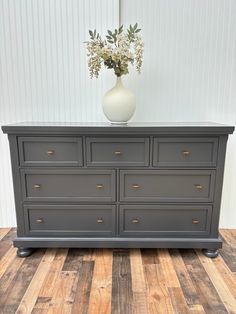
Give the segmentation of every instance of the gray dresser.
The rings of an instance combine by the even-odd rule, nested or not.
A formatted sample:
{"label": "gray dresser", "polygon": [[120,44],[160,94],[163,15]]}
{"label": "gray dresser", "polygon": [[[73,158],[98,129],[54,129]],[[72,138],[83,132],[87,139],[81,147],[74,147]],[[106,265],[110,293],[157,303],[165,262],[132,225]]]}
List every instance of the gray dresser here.
{"label": "gray dresser", "polygon": [[133,248],[137,247],[152,248],[202,248],[206,256],[215,257],[222,243],[218,233],[218,228],[226,146],[228,135],[234,131],[234,127],[211,123],[185,124],[181,123],[171,124],[162,123],[156,124],[129,124],[125,126],[113,126],[109,124],[85,123],[22,123],[2,127],[3,132],[8,134],[10,146],[14,187],[17,222],[17,237],[14,241],[19,256],[29,256],[33,248],[42,247],[90,247]]}

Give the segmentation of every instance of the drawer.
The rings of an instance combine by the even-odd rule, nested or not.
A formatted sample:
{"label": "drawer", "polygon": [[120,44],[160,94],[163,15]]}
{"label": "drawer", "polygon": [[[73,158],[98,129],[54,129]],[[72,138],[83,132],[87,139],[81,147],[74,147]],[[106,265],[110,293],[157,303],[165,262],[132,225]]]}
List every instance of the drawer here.
{"label": "drawer", "polygon": [[149,166],[149,138],[92,138],[90,137],[86,139],[87,153],[87,165],[90,166],[140,166]]}
{"label": "drawer", "polygon": [[164,202],[213,202],[215,175],[215,170],[120,170],[120,197],[121,201],[127,201]]}
{"label": "drawer", "polygon": [[153,163],[154,166],[163,167],[179,167],[215,167],[216,165],[218,142],[218,138],[177,138],[171,137],[173,138],[154,138]]}
{"label": "drawer", "polygon": [[79,170],[73,169],[60,170],[54,169],[22,169],[21,172],[22,175],[23,197],[25,201],[65,201],[69,202],[73,201],[100,202],[110,202],[116,200],[115,193],[116,186],[115,181],[115,170],[91,170],[83,169]]}
{"label": "drawer", "polygon": [[24,216],[27,235],[38,236],[110,236],[115,234],[115,205],[39,205],[26,205],[24,208]]}
{"label": "drawer", "polygon": [[19,143],[20,164],[23,166],[55,166],[53,165],[62,166],[83,166],[82,142],[82,138],[72,137],[19,137],[18,143]]}
{"label": "drawer", "polygon": [[210,225],[212,210],[211,206],[201,205],[120,205],[120,234],[127,236],[142,236],[140,237],[159,236],[167,237],[174,236],[176,237],[181,236],[207,236],[210,232]]}

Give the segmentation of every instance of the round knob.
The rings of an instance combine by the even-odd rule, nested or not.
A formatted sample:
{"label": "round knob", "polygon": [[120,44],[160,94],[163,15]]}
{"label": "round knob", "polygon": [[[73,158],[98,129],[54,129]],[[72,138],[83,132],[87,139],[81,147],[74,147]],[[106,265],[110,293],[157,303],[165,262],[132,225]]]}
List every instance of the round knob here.
{"label": "round knob", "polygon": [[115,155],[119,156],[123,154],[122,153],[121,151],[115,151],[115,153],[114,151]]}
{"label": "round knob", "polygon": [[43,223],[44,222],[43,218],[39,218],[35,220],[37,221],[35,222],[39,223]]}
{"label": "round knob", "polygon": [[202,191],[203,190],[203,186],[200,184],[195,184],[195,186],[198,191]]}
{"label": "round knob", "polygon": [[104,187],[104,185],[102,184],[98,184],[96,185],[97,189],[103,189]]}
{"label": "round knob", "polygon": [[139,219],[136,218],[132,220],[132,223],[139,223]]}
{"label": "round knob", "polygon": [[34,188],[36,189],[40,189],[41,187],[41,185],[39,184],[34,184]]}
{"label": "round knob", "polygon": [[56,152],[53,150],[48,150],[47,153],[50,157],[52,155]]}
{"label": "round knob", "polygon": [[190,155],[190,151],[186,150],[183,150],[182,153],[184,156],[189,156]]}

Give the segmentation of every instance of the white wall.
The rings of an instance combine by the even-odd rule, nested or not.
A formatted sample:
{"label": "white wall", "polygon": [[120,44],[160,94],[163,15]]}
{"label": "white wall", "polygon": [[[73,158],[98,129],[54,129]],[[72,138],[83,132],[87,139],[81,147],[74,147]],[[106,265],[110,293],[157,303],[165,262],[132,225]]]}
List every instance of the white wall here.
{"label": "white wall", "polygon": [[[105,121],[101,108],[100,102],[102,95],[114,82],[113,74],[105,70],[97,81],[89,79],[83,42],[87,36],[87,29],[92,28],[100,29],[104,32],[109,28],[117,26],[120,12],[120,21],[126,25],[138,21],[143,31],[145,45],[144,66],[140,77],[133,70],[125,80],[126,84],[135,91],[137,98],[137,109],[132,121],[214,121],[236,125],[236,18],[236,1],[229,0],[120,0],[120,10],[118,0],[0,0],[0,124],[30,120],[35,121]],[[236,164],[236,134],[229,138],[222,205],[221,227],[236,227],[236,175]],[[0,134],[0,226],[11,226],[15,224],[14,207],[7,136]]]}

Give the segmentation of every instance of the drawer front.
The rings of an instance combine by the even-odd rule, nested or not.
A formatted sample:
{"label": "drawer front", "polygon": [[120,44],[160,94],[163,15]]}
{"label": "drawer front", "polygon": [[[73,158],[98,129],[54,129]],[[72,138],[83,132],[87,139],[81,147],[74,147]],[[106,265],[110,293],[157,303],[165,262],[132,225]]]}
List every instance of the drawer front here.
{"label": "drawer front", "polygon": [[218,145],[218,138],[154,138],[153,163],[154,166],[163,167],[171,166],[175,167],[179,166],[183,167],[211,167],[216,166],[216,162]]}
{"label": "drawer front", "polygon": [[37,201],[63,201],[72,202],[70,201],[108,202],[115,201],[115,171],[113,170],[82,170],[57,170],[49,169],[51,170],[39,169],[35,170],[31,169],[22,170],[23,194],[24,200]]}
{"label": "drawer front", "polygon": [[149,138],[86,138],[87,154],[87,165],[90,166],[140,166],[149,166]]}
{"label": "drawer front", "polygon": [[82,142],[82,138],[70,137],[20,137],[19,142],[20,164],[23,166],[55,166],[53,165],[62,166],[83,166]]}
{"label": "drawer front", "polygon": [[159,201],[160,202],[212,202],[213,198],[215,175],[215,171],[211,170],[126,170],[120,170],[120,197],[121,201],[143,201],[148,202],[150,201],[155,202]]}
{"label": "drawer front", "polygon": [[140,236],[144,237],[155,236],[161,236],[165,237],[174,236],[176,237],[181,236],[207,236],[210,232],[210,224],[212,211],[212,207],[203,205],[199,206],[195,205],[120,205],[120,234],[127,236]]}
{"label": "drawer front", "polygon": [[115,234],[115,206],[109,205],[29,205],[24,206],[24,216],[26,228],[26,235],[39,236],[110,236]]}

